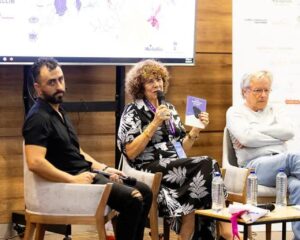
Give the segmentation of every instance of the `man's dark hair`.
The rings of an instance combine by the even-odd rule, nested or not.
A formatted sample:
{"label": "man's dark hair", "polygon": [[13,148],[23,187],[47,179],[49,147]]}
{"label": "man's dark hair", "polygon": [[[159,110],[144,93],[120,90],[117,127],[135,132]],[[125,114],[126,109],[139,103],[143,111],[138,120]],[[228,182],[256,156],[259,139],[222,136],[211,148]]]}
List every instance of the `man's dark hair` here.
{"label": "man's dark hair", "polygon": [[58,66],[60,66],[57,60],[53,58],[40,58],[32,65],[31,70],[32,77],[34,81],[34,82],[38,82],[39,80],[40,71],[43,66],[46,66],[50,71],[55,69]]}

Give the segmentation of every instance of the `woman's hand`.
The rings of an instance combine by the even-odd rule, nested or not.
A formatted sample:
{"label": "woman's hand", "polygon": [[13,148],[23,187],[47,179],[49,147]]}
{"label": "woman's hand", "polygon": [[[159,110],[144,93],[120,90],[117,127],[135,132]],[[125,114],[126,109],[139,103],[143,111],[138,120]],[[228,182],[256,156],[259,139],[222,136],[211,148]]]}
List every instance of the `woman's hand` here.
{"label": "woman's hand", "polygon": [[204,129],[208,126],[209,122],[209,114],[206,112],[201,112],[198,116],[199,120],[204,124]]}
{"label": "woman's hand", "polygon": [[[193,141],[195,141],[199,136],[199,134],[202,129],[202,128],[193,127],[189,133],[188,135],[188,139],[189,139]],[[201,112],[198,116],[200,122],[203,123],[204,127],[203,129],[205,129],[209,123],[209,114],[206,112]],[[187,146],[188,149],[191,146]]]}
{"label": "woman's hand", "polygon": [[171,116],[171,112],[170,111],[166,105],[160,105],[156,110],[154,118],[152,122],[157,126],[160,126],[165,120],[169,120]]}

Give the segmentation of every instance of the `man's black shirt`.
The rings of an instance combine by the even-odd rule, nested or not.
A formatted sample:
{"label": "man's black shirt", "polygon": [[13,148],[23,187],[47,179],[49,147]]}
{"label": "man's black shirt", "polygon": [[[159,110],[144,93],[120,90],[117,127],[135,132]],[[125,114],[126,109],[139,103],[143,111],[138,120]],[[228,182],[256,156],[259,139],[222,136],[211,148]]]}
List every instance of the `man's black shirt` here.
{"label": "man's black shirt", "polygon": [[47,148],[46,159],[57,168],[74,175],[85,170],[89,170],[91,166],[91,163],[85,160],[84,156],[80,153],[80,149],[78,139],[74,128],[64,110],[60,108],[61,117],[48,103],[41,99],[38,99],[32,107],[27,115],[23,128],[23,135],[26,145],[38,145]]}

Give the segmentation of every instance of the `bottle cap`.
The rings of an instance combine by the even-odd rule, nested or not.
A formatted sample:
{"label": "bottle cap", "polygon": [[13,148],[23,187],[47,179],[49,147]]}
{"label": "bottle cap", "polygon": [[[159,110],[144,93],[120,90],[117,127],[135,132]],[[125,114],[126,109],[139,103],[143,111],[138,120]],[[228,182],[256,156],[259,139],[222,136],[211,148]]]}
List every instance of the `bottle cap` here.
{"label": "bottle cap", "polygon": [[255,174],[255,169],[250,169],[250,174]]}
{"label": "bottle cap", "polygon": [[220,176],[220,172],[215,172],[215,176]]}
{"label": "bottle cap", "polygon": [[279,171],[280,172],[284,172],[284,168],[280,168]]}

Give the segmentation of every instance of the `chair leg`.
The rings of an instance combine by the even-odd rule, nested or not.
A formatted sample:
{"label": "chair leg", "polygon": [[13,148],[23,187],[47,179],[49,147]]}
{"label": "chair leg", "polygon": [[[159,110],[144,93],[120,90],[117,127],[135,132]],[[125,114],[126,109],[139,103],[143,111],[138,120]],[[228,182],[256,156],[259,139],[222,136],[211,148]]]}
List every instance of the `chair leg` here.
{"label": "chair leg", "polygon": [[268,223],[270,224],[266,224],[266,240],[271,240],[272,226],[272,224]]}
{"label": "chair leg", "polygon": [[154,240],[159,240],[158,222],[158,218],[157,209],[156,209],[152,207],[151,207],[149,215],[150,223],[151,235],[151,239]]}
{"label": "chair leg", "polygon": [[43,240],[45,235],[45,225],[41,224],[37,224],[36,227],[35,240]]}
{"label": "chair leg", "polygon": [[32,223],[28,221],[26,223],[24,238],[24,240],[32,240],[33,238],[34,233],[36,225],[35,223]]}
{"label": "chair leg", "polygon": [[97,219],[96,223],[96,227],[98,234],[99,240],[106,240],[107,235],[106,237],[105,223],[104,218],[102,219]]}
{"label": "chair leg", "polygon": [[168,220],[170,220],[166,217],[164,217],[163,220],[163,228],[164,236],[164,240],[169,240],[170,236],[170,225]]}

